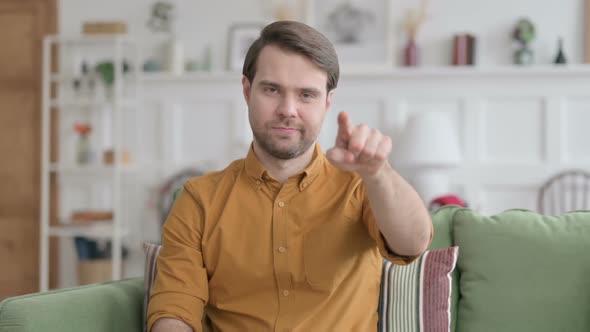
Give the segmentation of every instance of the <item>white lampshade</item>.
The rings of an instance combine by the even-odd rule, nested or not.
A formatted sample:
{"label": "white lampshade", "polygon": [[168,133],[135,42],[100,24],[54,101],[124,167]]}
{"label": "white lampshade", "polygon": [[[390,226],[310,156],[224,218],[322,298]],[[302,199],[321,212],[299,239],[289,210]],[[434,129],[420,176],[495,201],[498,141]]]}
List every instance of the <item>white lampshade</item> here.
{"label": "white lampshade", "polygon": [[447,113],[432,111],[415,113],[411,115],[401,136],[396,143],[396,148],[393,155],[396,164],[404,167],[419,168],[446,168],[456,166],[461,162],[461,155],[457,132],[453,127]]}

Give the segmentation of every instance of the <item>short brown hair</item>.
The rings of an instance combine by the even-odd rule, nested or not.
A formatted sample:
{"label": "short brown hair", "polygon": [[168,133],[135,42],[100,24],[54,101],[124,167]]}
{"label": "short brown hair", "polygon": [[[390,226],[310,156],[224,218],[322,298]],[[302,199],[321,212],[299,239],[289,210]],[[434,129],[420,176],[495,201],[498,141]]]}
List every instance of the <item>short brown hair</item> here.
{"label": "short brown hair", "polygon": [[303,23],[292,21],[277,21],[266,26],[261,32],[260,36],[253,43],[246,54],[242,74],[252,83],[256,73],[256,63],[260,53],[263,48],[268,45],[274,45],[284,50],[296,53],[305,56],[328,74],[326,88],[328,93],[337,86],[339,75],[339,67],[337,55],[332,44],[326,37],[316,30],[309,26]]}

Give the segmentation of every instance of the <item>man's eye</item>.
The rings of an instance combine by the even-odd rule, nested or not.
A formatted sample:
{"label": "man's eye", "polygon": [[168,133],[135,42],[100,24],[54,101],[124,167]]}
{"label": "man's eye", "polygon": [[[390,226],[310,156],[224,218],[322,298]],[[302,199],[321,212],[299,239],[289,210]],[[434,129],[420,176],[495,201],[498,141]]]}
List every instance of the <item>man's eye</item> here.
{"label": "man's eye", "polygon": [[302,93],[301,95],[304,100],[311,100],[315,98],[315,95],[311,93]]}
{"label": "man's eye", "polygon": [[270,93],[276,93],[278,90],[276,88],[272,87],[265,87],[264,90],[265,92]]}

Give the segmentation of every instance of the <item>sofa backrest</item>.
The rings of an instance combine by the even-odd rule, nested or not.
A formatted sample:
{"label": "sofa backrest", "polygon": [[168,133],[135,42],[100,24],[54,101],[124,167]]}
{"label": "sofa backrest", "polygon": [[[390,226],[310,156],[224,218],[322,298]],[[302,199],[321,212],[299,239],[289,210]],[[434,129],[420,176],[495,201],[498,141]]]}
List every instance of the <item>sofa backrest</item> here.
{"label": "sofa backrest", "polygon": [[0,331],[13,332],[29,332],[34,331],[57,332],[77,332],[81,331],[96,332],[117,331],[136,332],[141,331],[143,295],[143,278],[135,278],[79,287],[32,294],[10,298],[0,302]]}
{"label": "sofa backrest", "polygon": [[456,209],[441,212],[453,215],[450,219],[451,232],[439,236],[449,235],[454,245],[460,246],[457,267],[459,296],[455,323],[457,332],[516,331],[522,332],[567,331],[590,331],[590,260],[587,256],[590,251],[590,211],[571,212],[557,217],[541,215],[527,210],[509,210],[493,216],[483,216],[469,209]]}

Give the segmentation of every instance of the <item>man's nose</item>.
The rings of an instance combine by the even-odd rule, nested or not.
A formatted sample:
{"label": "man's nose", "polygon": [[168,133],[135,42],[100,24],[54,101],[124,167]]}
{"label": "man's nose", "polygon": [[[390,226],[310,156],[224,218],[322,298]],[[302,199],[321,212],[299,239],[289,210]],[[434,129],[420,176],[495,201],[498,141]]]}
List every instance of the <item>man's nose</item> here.
{"label": "man's nose", "polygon": [[287,95],[286,95],[282,97],[277,109],[277,113],[285,117],[292,117],[296,116],[297,112],[297,103],[294,97]]}

